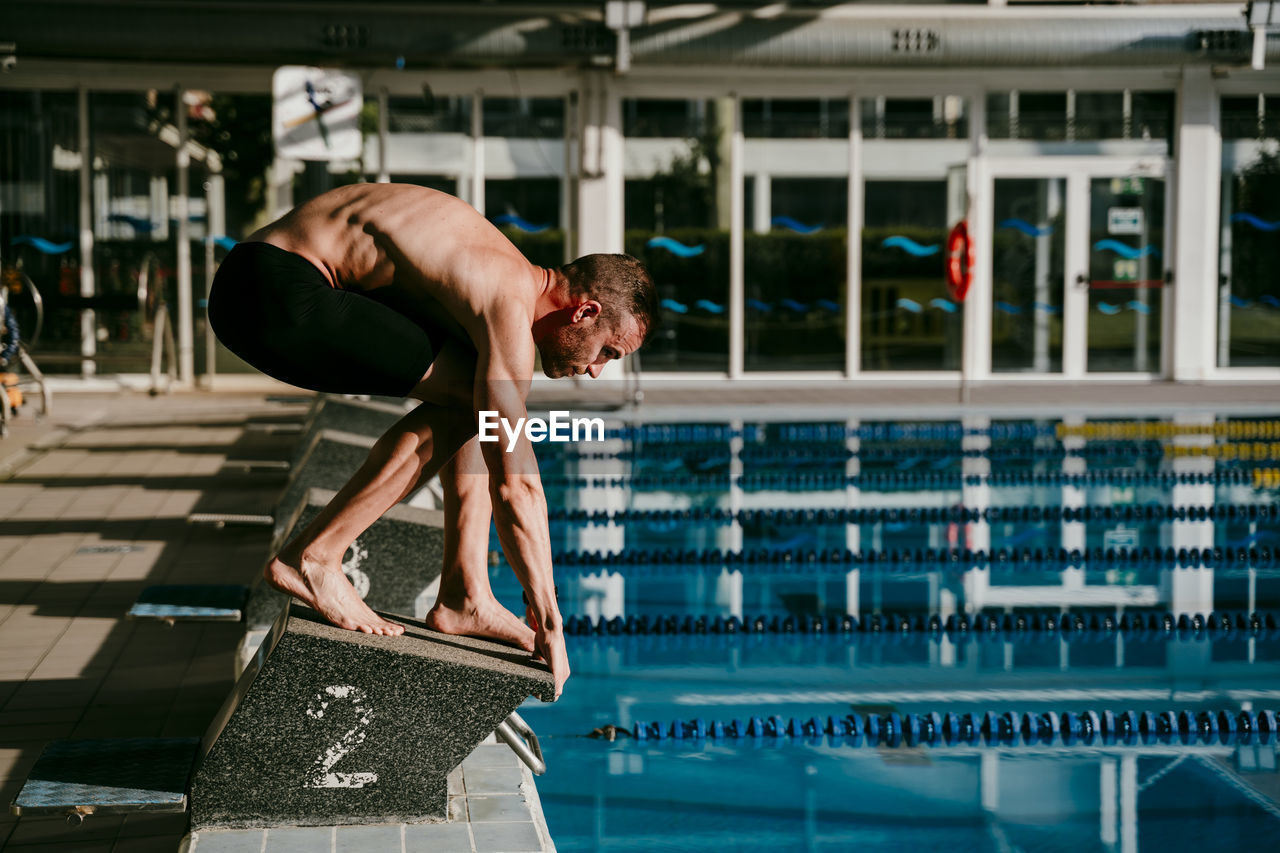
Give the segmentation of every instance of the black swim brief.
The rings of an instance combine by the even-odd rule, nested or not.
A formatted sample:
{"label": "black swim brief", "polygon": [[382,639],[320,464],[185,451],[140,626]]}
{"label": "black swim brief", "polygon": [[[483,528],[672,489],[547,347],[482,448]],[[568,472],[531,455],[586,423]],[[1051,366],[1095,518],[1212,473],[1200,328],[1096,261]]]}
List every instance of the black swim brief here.
{"label": "black swim brief", "polygon": [[334,288],[316,266],[301,256],[266,243],[252,242],[235,245],[220,265],[210,292],[207,318],[221,343],[256,369],[297,387],[332,393],[406,396],[421,379],[445,340],[445,335],[425,323],[421,323],[366,294]]}

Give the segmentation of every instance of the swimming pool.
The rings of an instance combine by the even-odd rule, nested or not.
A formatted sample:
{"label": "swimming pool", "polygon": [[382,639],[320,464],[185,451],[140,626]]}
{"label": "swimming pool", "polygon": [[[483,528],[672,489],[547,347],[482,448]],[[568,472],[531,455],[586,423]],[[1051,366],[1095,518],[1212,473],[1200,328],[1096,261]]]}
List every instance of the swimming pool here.
{"label": "swimming pool", "polygon": [[[521,712],[541,737],[549,769],[537,784],[552,835],[560,850],[1180,850],[1275,849],[1280,843],[1275,714],[1280,702],[1280,531],[1280,421],[1198,417],[1177,420],[892,422],[616,424],[602,445],[539,445],[573,676],[556,705],[528,704]],[[498,597],[519,612],[520,592],[505,565],[492,576]],[[615,739],[586,736],[604,726],[615,726]]]}

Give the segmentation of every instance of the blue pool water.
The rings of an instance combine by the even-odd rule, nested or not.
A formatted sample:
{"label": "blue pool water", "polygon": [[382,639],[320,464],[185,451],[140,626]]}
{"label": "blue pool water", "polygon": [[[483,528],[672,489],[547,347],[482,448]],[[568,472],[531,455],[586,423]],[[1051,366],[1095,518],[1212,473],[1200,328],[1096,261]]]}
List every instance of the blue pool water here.
{"label": "blue pool water", "polygon": [[[1280,476],[1280,420],[1219,418],[1176,423],[1008,421],[788,424],[739,422],[616,427],[607,443],[537,446],[550,506],[561,612],[574,623],[568,647],[573,674],[559,703],[526,705],[521,712],[541,737],[549,769],[537,787],[558,850],[954,850],[1140,851],[1280,849],[1280,787],[1274,735],[1219,732],[1218,726],[1253,725],[1280,707]],[[1007,736],[944,739],[831,737],[820,729],[840,721],[937,721],[1014,720]],[[1143,725],[1120,736],[1064,739],[1057,732],[1017,731],[1018,720],[1079,721],[1108,711]],[[745,736],[751,719],[818,723],[818,731]],[[521,613],[520,589],[504,565],[491,573],[500,600]],[[731,726],[724,737],[692,737],[694,720]],[[607,724],[624,730],[614,741],[586,735]]]}

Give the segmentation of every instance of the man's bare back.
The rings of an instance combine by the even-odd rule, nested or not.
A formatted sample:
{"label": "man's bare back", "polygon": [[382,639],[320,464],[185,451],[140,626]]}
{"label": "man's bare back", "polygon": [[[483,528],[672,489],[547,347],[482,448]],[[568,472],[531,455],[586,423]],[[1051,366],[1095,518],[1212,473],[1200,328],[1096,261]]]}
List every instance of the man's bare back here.
{"label": "man's bare back", "polygon": [[250,236],[249,241],[264,241],[313,262],[335,288],[365,292],[392,287],[435,322],[451,326],[472,344],[496,304],[506,311],[523,309],[531,316],[535,298],[547,282],[550,271],[529,263],[516,247],[494,226],[467,203],[445,193],[419,186],[392,184],[358,184],[324,193]]}

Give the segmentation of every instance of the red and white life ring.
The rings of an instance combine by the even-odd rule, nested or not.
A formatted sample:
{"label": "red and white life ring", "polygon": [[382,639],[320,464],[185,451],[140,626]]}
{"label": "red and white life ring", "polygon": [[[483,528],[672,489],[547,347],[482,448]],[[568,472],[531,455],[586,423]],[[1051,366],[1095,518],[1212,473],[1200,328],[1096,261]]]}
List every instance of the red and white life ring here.
{"label": "red and white life ring", "polygon": [[966,297],[972,281],[972,272],[974,264],[973,249],[966,222],[962,219],[950,231],[947,241],[947,255],[945,273],[946,282],[949,293],[957,302],[963,302]]}

